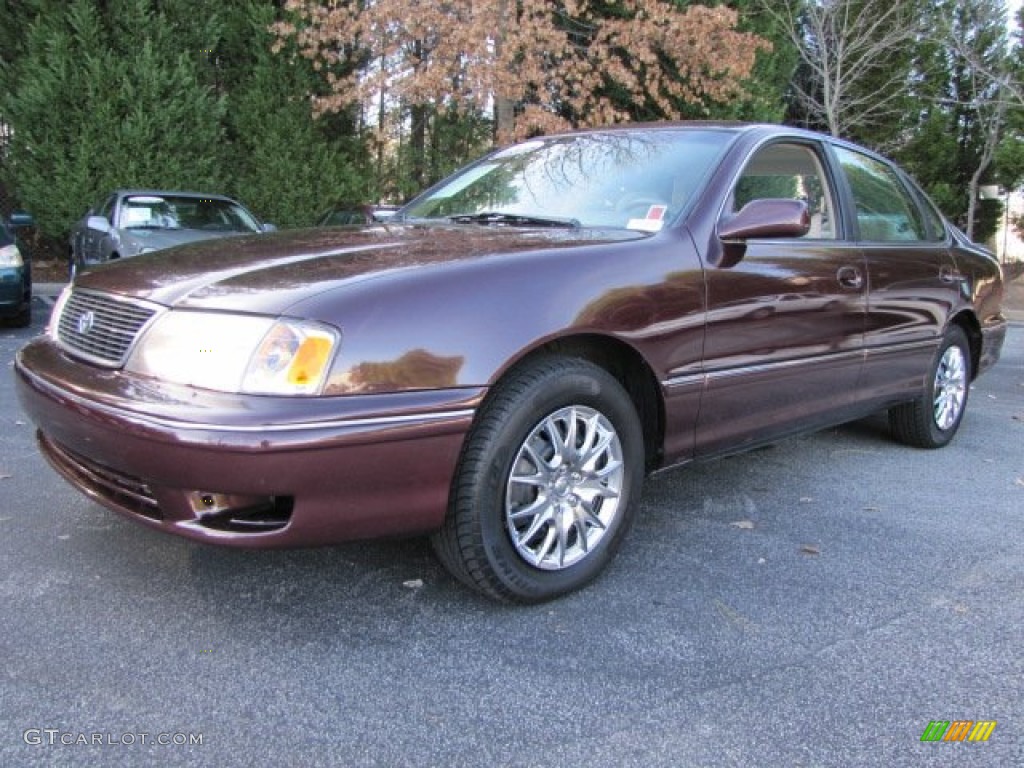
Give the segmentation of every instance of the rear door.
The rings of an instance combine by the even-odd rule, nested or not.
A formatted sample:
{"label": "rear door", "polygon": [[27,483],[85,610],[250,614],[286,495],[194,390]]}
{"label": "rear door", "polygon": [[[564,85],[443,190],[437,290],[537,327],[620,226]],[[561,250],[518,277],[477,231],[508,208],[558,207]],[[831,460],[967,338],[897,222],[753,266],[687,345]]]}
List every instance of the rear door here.
{"label": "rear door", "polygon": [[707,316],[705,350],[705,387],[697,429],[697,454],[707,456],[829,422],[855,398],[853,394],[860,374],[866,303],[865,267],[860,247],[845,238],[845,229],[837,216],[839,198],[827,155],[819,142],[794,139],[770,143],[756,150],[735,182],[722,216],[730,216],[753,199],[786,198],[806,201],[811,217],[811,230],[802,238],[750,239],[739,262],[707,267]]}
{"label": "rear door", "polygon": [[867,317],[865,336],[865,364],[861,391],[865,398],[887,399],[919,390],[925,373],[953,308],[958,302],[961,283],[945,228],[934,213],[922,208],[919,200],[894,168],[881,159],[845,146],[835,146],[835,152],[854,206],[856,237],[865,257],[868,278]]}

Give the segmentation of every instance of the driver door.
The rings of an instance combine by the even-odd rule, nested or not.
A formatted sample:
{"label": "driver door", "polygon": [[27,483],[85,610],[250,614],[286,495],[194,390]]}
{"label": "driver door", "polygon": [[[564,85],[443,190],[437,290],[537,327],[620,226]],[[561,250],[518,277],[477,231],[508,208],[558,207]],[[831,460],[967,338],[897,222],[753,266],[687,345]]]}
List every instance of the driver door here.
{"label": "driver door", "polygon": [[815,141],[783,141],[766,144],[754,152],[734,184],[722,216],[729,217],[753,199],[793,198],[805,202],[810,214],[810,229],[804,237],[749,239],[738,262],[706,267],[707,307],[705,350],[705,387],[697,429],[696,455],[703,457],[760,443],[794,432],[835,421],[835,414],[851,403],[860,372],[864,341],[867,284],[864,257],[857,245],[846,240],[837,213],[838,197],[824,149]]}

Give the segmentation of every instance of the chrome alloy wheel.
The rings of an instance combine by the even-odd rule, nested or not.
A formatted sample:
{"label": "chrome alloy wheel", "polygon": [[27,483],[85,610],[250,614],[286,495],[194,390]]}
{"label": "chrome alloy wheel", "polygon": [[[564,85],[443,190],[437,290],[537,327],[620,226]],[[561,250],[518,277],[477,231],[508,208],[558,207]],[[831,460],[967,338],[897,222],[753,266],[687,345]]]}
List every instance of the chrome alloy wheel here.
{"label": "chrome alloy wheel", "polygon": [[933,391],[933,415],[936,426],[943,431],[955,425],[964,406],[967,388],[967,370],[965,356],[961,347],[954,344],[946,349],[936,369]]}
{"label": "chrome alloy wheel", "polygon": [[518,450],[506,487],[505,512],[507,531],[518,554],[528,563],[543,570],[562,570],[584,559],[602,539],[618,513],[625,474],[622,445],[614,427],[605,416],[590,407],[573,405],[561,409],[544,418],[532,431]]}

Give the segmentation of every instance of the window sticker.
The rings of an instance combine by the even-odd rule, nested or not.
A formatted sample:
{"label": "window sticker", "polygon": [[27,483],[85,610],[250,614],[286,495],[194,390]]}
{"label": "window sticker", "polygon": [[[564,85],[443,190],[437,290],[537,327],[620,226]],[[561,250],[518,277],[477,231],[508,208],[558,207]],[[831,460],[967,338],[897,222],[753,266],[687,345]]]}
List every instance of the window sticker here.
{"label": "window sticker", "polygon": [[626,227],[628,229],[650,232],[658,232],[663,228],[665,216],[667,212],[668,206],[661,204],[656,204],[649,207],[645,218],[636,218],[628,220]]}

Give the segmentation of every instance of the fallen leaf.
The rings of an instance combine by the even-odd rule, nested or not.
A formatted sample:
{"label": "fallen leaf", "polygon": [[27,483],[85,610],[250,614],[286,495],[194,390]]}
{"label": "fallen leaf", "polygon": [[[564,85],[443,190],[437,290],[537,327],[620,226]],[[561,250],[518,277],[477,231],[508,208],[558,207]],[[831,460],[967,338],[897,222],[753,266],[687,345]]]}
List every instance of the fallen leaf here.
{"label": "fallen leaf", "polygon": [[65,541],[71,539],[70,535],[66,534],[61,534],[63,535],[58,535],[57,538],[62,541]]}
{"label": "fallen leaf", "polygon": [[14,423],[19,426],[24,426],[26,422],[22,420],[16,420]]}
{"label": "fallen leaf", "polygon": [[809,555],[820,555],[820,550],[817,546],[806,544],[801,546],[800,551],[801,553]]}
{"label": "fallen leaf", "polygon": [[759,565],[762,565],[766,563],[766,559],[762,557],[757,560]]}
{"label": "fallen leaf", "polygon": [[4,480],[12,478],[13,476],[9,474],[0,474],[0,480]]}
{"label": "fallen leaf", "polygon": [[1016,479],[1015,484],[1019,486],[1024,487],[1024,477],[1020,477]]}
{"label": "fallen leaf", "polygon": [[868,506],[863,508],[863,511],[870,512],[879,512],[882,510],[878,507],[872,506]]}
{"label": "fallen leaf", "polygon": [[726,619],[741,629],[753,628],[753,622],[748,618],[739,612],[724,603],[721,600],[715,599],[714,604],[719,613]]}
{"label": "fallen leaf", "polygon": [[422,587],[424,583],[422,579],[414,579],[412,580],[408,580],[403,582],[403,586],[410,589],[418,589]]}
{"label": "fallen leaf", "polygon": [[802,497],[799,499],[800,503],[810,503],[814,501],[815,500],[811,497]]}
{"label": "fallen leaf", "polygon": [[756,525],[752,522],[754,521],[746,520],[739,521],[733,522],[730,525],[737,528],[747,530],[753,529]]}

